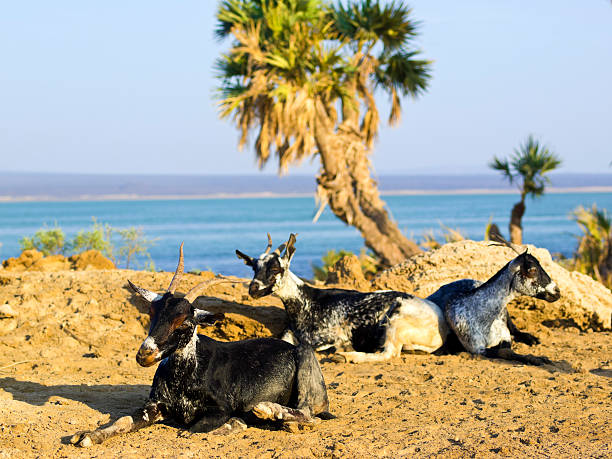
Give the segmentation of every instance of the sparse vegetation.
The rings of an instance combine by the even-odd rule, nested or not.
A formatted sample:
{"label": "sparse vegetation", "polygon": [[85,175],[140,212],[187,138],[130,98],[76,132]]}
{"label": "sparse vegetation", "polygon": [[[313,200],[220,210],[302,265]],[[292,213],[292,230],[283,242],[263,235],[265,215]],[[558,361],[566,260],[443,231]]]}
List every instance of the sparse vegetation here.
{"label": "sparse vegetation", "polygon": [[117,235],[121,243],[117,246],[117,250],[112,252],[116,253],[113,260],[118,266],[119,262],[124,262],[124,268],[129,269],[131,263],[138,257],[144,258],[146,261],[144,266],[145,270],[154,271],[154,264],[149,254],[148,249],[154,244],[156,239],[152,239],[146,238],[142,227],[129,227],[131,228],[113,230],[113,233]]}
{"label": "sparse vegetation", "polygon": [[24,236],[19,242],[22,251],[34,249],[40,251],[45,256],[60,254],[65,253],[66,245],[65,235],[62,229],[58,227],[57,222],[53,228],[49,228],[45,227],[39,230],[31,237]]}
{"label": "sparse vegetation", "polygon": [[79,231],[70,244],[70,251],[74,253],[79,253],[88,250],[97,250],[107,257],[113,259],[113,246],[112,241],[113,228],[108,224],[99,223],[95,217],[93,219],[93,225],[91,230],[83,230]]}
{"label": "sparse vegetation", "polygon": [[589,209],[581,206],[574,210],[571,215],[574,220],[578,223],[583,233],[578,240],[578,245],[573,258],[570,263],[573,269],[588,275],[607,286],[608,288],[612,288],[612,226],[611,219],[606,209],[599,210],[595,204]]}
{"label": "sparse vegetation", "polygon": [[[351,256],[355,255],[354,252],[342,250],[337,251],[333,250],[329,250],[322,258],[322,265],[318,266],[313,264],[312,267],[315,279],[324,282],[327,280],[330,268],[342,258],[346,256]],[[373,254],[369,253],[363,248],[357,257],[360,262],[361,268],[366,279],[371,279],[380,270],[381,266],[379,261]]]}
{"label": "sparse vegetation", "polygon": [[87,250],[98,250],[105,256],[113,261],[116,266],[121,266],[128,270],[138,260],[144,260],[142,268],[153,271],[155,267],[149,253],[149,248],[155,243],[156,239],[147,238],[141,227],[132,227],[124,229],[115,228],[110,225],[99,222],[94,217],[91,229],[79,231],[73,239],[67,241],[64,231],[56,224],[53,228],[45,227],[39,230],[31,237],[23,237],[20,241],[21,250],[35,249],[42,252],[44,256],[59,254],[66,255],[80,253]]}
{"label": "sparse vegetation", "polygon": [[443,244],[460,241],[465,239],[465,236],[457,229],[453,229],[440,223],[441,229],[441,233],[440,237],[436,237],[434,230],[431,229],[423,233],[421,242],[419,243],[424,250],[435,250],[440,248]]}

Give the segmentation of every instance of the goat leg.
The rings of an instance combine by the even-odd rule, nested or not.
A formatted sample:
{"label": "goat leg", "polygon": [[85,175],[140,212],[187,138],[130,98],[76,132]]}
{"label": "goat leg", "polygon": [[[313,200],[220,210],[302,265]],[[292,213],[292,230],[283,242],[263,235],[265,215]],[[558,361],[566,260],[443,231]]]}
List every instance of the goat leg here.
{"label": "goat leg", "polygon": [[123,416],[110,424],[92,431],[86,431],[80,432],[72,436],[70,442],[80,447],[88,447],[94,444],[100,444],[110,437],[123,433],[132,432],[153,424],[164,419],[156,402],[150,402],[130,416]]}
{"label": "goat leg", "polygon": [[338,355],[343,357],[347,363],[353,363],[376,362],[386,361],[392,358],[400,356],[404,343],[400,342],[398,327],[392,322],[386,328],[384,342],[384,346],[381,352],[373,352],[369,353],[356,351],[342,352],[338,352]]}
{"label": "goat leg", "polygon": [[540,342],[539,338],[529,333],[516,330],[515,334],[511,332],[513,337],[514,341],[523,343],[532,346],[539,344]]}
{"label": "goat leg", "polygon": [[539,366],[543,365],[552,364],[551,360],[545,357],[541,357],[530,355],[526,355],[515,353],[510,347],[495,347],[491,348],[485,349],[484,354],[487,357],[505,359],[503,360],[515,361],[531,365]]}
{"label": "goat leg", "polygon": [[313,424],[317,422],[316,418],[312,418],[308,409],[300,409],[287,407],[273,402],[261,402],[253,407],[252,412],[257,418],[264,420],[279,420],[285,422],[296,422],[300,424]]}
{"label": "goat leg", "polygon": [[[217,430],[222,429],[228,424],[233,422],[233,420],[237,418],[231,418],[231,415],[223,411],[216,412],[209,412],[189,428],[189,433],[206,433],[211,432],[216,433]],[[231,430],[230,428],[225,430]]]}
{"label": "goat leg", "polygon": [[280,339],[284,341],[297,346],[299,343],[297,338],[292,330],[288,327],[283,331],[283,332],[280,337]]}
{"label": "goat leg", "polygon": [[507,310],[506,313],[506,318],[507,326],[514,340],[514,341],[523,343],[532,346],[540,343],[539,338],[529,333],[520,331],[512,321],[512,320]]}
{"label": "goat leg", "polygon": [[329,404],[326,387],[323,375],[315,354],[312,348],[307,345],[300,345],[297,349],[297,370],[295,388],[295,395],[297,399],[296,407],[310,416],[328,412]]}

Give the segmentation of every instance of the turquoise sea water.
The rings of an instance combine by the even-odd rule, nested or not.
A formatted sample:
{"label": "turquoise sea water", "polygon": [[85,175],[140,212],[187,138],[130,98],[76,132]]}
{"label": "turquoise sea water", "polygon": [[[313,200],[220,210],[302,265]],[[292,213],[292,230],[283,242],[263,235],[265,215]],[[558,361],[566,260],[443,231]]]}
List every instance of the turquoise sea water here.
{"label": "turquoise sea water", "polygon": [[[312,277],[312,263],[320,262],[321,256],[330,249],[344,249],[358,252],[363,246],[362,238],[356,230],[343,224],[327,209],[316,224],[311,221],[316,208],[313,198],[243,198],[233,199],[71,202],[18,202],[0,203],[0,259],[19,255],[19,238],[33,233],[44,225],[53,226],[56,222],[70,237],[80,230],[90,227],[92,217],[117,227],[142,226],[148,237],[159,238],[150,251],[157,269],[175,270],[179,243],[185,241],[185,270],[208,269],[225,274],[248,276],[251,272],[233,254],[236,248],[251,255],[258,255],[266,247],[266,231],[271,233],[275,246],[288,238],[290,232],[298,232],[297,252],[291,267],[299,276]],[[515,194],[384,196],[394,218],[407,235],[419,237],[428,228],[440,232],[440,223],[460,230],[470,238],[481,240],[490,215],[506,235],[510,209],[517,200],[517,195]],[[596,202],[598,207],[612,210],[612,193],[567,193],[549,195],[527,202],[527,211],[523,221],[525,241],[568,256],[574,251],[579,228],[568,216],[577,205],[589,206]]]}

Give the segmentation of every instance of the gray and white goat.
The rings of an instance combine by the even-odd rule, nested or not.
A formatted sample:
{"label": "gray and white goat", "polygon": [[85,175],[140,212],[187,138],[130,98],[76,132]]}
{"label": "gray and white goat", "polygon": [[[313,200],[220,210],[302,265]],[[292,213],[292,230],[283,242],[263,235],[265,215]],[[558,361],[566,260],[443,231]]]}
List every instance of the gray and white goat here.
{"label": "gray and white goat", "polygon": [[160,295],[129,283],[130,287],[150,304],[151,323],[149,333],[139,350],[135,360],[141,365],[147,367],[161,361],[155,374],[148,401],[131,416],[124,416],[107,426],[91,431],[76,433],[70,441],[79,446],[86,447],[99,443],[114,435],[134,431],[166,419],[171,419],[198,432],[212,431],[222,434],[245,429],[247,424],[235,416],[250,416],[254,418],[311,424],[316,421],[315,414],[329,419],[327,393],[322,373],[312,348],[305,344],[296,346],[277,339],[257,339],[233,342],[220,342],[197,334],[197,325],[210,324],[224,316],[195,308],[193,303],[201,291],[219,280],[206,281],[193,288],[182,298],[174,294],[183,273],[183,253],[181,245],[178,267],[166,293]]}
{"label": "gray and white goat", "polygon": [[361,292],[353,290],[316,288],[307,284],[290,271],[290,264],[295,251],[296,235],[291,233],[289,240],[271,253],[272,241],[268,233],[268,247],[257,259],[236,250],[236,255],[254,270],[254,276],[249,286],[249,294],[256,299],[273,293],[281,299],[288,315],[289,325],[282,338],[290,342],[306,342],[318,350],[333,348],[349,362],[383,361],[399,355],[403,349],[433,352],[442,346],[449,332],[443,313],[435,303],[405,293],[394,291]]}
{"label": "gray and white goat", "polygon": [[[428,298],[443,309],[448,323],[465,349],[471,353],[517,361],[535,365],[539,365],[551,363],[548,358],[517,354],[511,350],[512,338],[531,345],[540,341],[532,335],[519,331],[511,321],[507,309],[507,304],[516,297],[524,295],[553,302],[560,298],[560,290],[544,270],[536,258],[525,250],[507,264],[485,283],[469,279],[460,280],[444,286]],[[501,238],[500,243],[516,250],[510,243]]]}

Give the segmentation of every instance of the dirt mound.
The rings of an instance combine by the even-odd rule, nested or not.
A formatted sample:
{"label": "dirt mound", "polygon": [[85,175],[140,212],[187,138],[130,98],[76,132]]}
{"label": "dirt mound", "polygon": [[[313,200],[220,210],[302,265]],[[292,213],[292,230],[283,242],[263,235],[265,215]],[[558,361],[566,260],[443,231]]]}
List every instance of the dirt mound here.
{"label": "dirt mound", "polygon": [[88,250],[79,254],[73,255],[68,259],[72,265],[72,269],[79,270],[88,270],[86,269],[103,270],[116,269],[114,263],[109,259],[103,256],[102,253],[96,250]]}
{"label": "dirt mound", "polygon": [[340,284],[347,288],[350,288],[360,290],[366,290],[370,287],[370,283],[365,279],[361,265],[361,264],[357,256],[353,255],[349,255],[341,258],[332,266],[329,269],[328,276],[326,282],[327,285],[333,285]]}
{"label": "dirt mound", "polygon": [[[378,275],[373,282],[373,289],[390,289],[408,292],[425,298],[443,285],[464,278],[469,278],[485,281],[492,276],[517,254],[507,247],[491,246],[486,242],[479,242],[467,240],[446,244],[437,250],[420,254]],[[549,252],[545,249],[529,246],[529,252],[535,256],[549,275],[559,286],[562,296],[557,302],[551,303],[527,297],[518,298],[509,305],[512,315],[525,313],[537,321],[550,326],[575,326],[582,330],[590,329],[595,330],[610,329],[612,317],[612,293],[606,287],[583,274],[568,271],[553,261]]]}
{"label": "dirt mound", "polygon": [[12,257],[8,259],[3,261],[3,266],[5,270],[12,271],[24,271],[28,269],[38,262],[43,259],[43,254],[35,249],[25,250],[21,253],[19,257]]}
{"label": "dirt mound", "polygon": [[94,250],[89,250],[72,256],[68,259],[62,255],[50,255],[46,257],[38,250],[32,249],[23,251],[19,257],[13,257],[6,260],[2,264],[5,270],[17,272],[30,271],[54,272],[70,270],[105,269],[116,269],[112,261],[103,256],[101,252]]}

